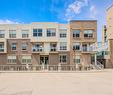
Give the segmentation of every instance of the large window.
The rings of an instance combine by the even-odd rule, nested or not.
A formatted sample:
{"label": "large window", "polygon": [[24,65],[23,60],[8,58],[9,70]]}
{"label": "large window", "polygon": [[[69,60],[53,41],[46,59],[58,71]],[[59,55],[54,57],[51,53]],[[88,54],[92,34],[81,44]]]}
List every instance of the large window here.
{"label": "large window", "polygon": [[16,64],[16,56],[8,56],[7,59],[7,63],[10,64]]}
{"label": "large window", "polygon": [[67,43],[65,42],[60,42],[60,50],[67,50]]}
{"label": "large window", "polygon": [[80,43],[73,43],[73,50],[80,50]]}
{"label": "large window", "polygon": [[73,37],[75,38],[79,38],[80,36],[80,30],[73,30]]}
{"label": "large window", "polygon": [[84,44],[82,45],[83,51],[88,51],[88,48],[87,44]]}
{"label": "large window", "polygon": [[33,29],[33,36],[36,37],[42,37],[42,29]]}
{"label": "large window", "polygon": [[21,64],[31,64],[31,56],[22,56],[21,62],[23,63]]}
{"label": "large window", "polygon": [[5,36],[5,31],[4,30],[0,30],[0,38],[4,38]]}
{"label": "large window", "polygon": [[9,30],[9,37],[12,38],[16,38],[16,30]]}
{"label": "large window", "polygon": [[92,38],[93,36],[93,30],[85,30],[84,33],[84,37],[87,38]]}
{"label": "large window", "polygon": [[67,34],[65,33],[60,33],[60,38],[66,38]]}
{"label": "large window", "polygon": [[59,29],[60,34],[60,38],[66,38],[67,36],[67,29]]}
{"label": "large window", "polygon": [[59,56],[59,62],[62,63],[66,63],[67,61],[67,55],[62,54],[60,55]]}
{"label": "large window", "polygon": [[18,43],[12,43],[11,46],[11,50],[16,50],[17,44]]}
{"label": "large window", "polygon": [[56,29],[47,29],[47,37],[51,37],[56,36]]}
{"label": "large window", "polygon": [[22,47],[21,47],[23,51],[26,51],[27,50],[27,46],[28,46],[26,42],[24,42],[23,44],[22,42]]}
{"label": "large window", "polygon": [[72,57],[75,57],[73,58],[74,60],[75,65],[76,64],[80,64],[80,55],[76,55]]}
{"label": "large window", "polygon": [[50,43],[50,51],[56,51],[57,49],[57,44],[55,43]]}
{"label": "large window", "polygon": [[42,52],[43,50],[43,44],[41,43],[36,43],[38,44],[34,44],[33,47],[33,52]]}
{"label": "large window", "polygon": [[0,43],[0,52],[4,52],[4,43]]}
{"label": "large window", "polygon": [[22,38],[28,38],[29,36],[29,30],[22,30]]}

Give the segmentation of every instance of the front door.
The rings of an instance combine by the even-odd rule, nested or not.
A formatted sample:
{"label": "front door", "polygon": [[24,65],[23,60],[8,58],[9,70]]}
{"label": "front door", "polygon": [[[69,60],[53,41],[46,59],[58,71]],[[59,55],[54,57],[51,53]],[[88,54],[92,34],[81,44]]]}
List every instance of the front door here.
{"label": "front door", "polygon": [[43,66],[48,65],[49,61],[49,57],[47,56],[40,56],[40,65],[45,65]]}

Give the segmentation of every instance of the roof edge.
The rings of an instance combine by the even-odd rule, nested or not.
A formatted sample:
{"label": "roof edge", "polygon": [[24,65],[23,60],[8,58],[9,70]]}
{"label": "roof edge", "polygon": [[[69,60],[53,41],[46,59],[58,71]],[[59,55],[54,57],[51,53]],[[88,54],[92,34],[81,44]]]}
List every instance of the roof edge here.
{"label": "roof edge", "polygon": [[106,9],[107,12],[111,7],[112,9],[113,5],[113,3],[111,6]]}

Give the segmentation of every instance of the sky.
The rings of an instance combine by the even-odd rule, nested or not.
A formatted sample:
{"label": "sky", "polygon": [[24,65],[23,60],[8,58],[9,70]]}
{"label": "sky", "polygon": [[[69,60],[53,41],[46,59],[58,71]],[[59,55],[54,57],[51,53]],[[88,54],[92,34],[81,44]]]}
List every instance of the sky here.
{"label": "sky", "polygon": [[98,35],[98,41],[101,41],[102,33],[102,27],[105,23],[106,25],[106,9],[113,5],[113,0],[0,0],[0,24],[16,24],[23,23],[40,22],[52,22],[67,23],[71,20],[97,20],[98,22],[98,31],[97,29]]}

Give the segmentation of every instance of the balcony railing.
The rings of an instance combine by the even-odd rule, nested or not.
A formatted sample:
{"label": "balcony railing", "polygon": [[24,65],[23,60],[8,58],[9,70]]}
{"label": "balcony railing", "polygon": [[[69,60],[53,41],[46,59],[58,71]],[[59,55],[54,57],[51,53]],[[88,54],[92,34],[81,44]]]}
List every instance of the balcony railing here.
{"label": "balcony railing", "polygon": [[33,48],[32,51],[35,52],[43,52],[43,48]]}
{"label": "balcony railing", "polygon": [[57,49],[56,47],[51,47],[50,50],[50,52],[54,52],[58,50]]}
{"label": "balcony railing", "polygon": [[82,47],[82,52],[91,52],[91,51],[90,47]]}
{"label": "balcony railing", "polygon": [[99,42],[94,44],[93,43],[90,47],[92,52],[93,51],[99,51],[97,52],[103,51],[107,51],[108,47],[108,42],[103,43]]}

